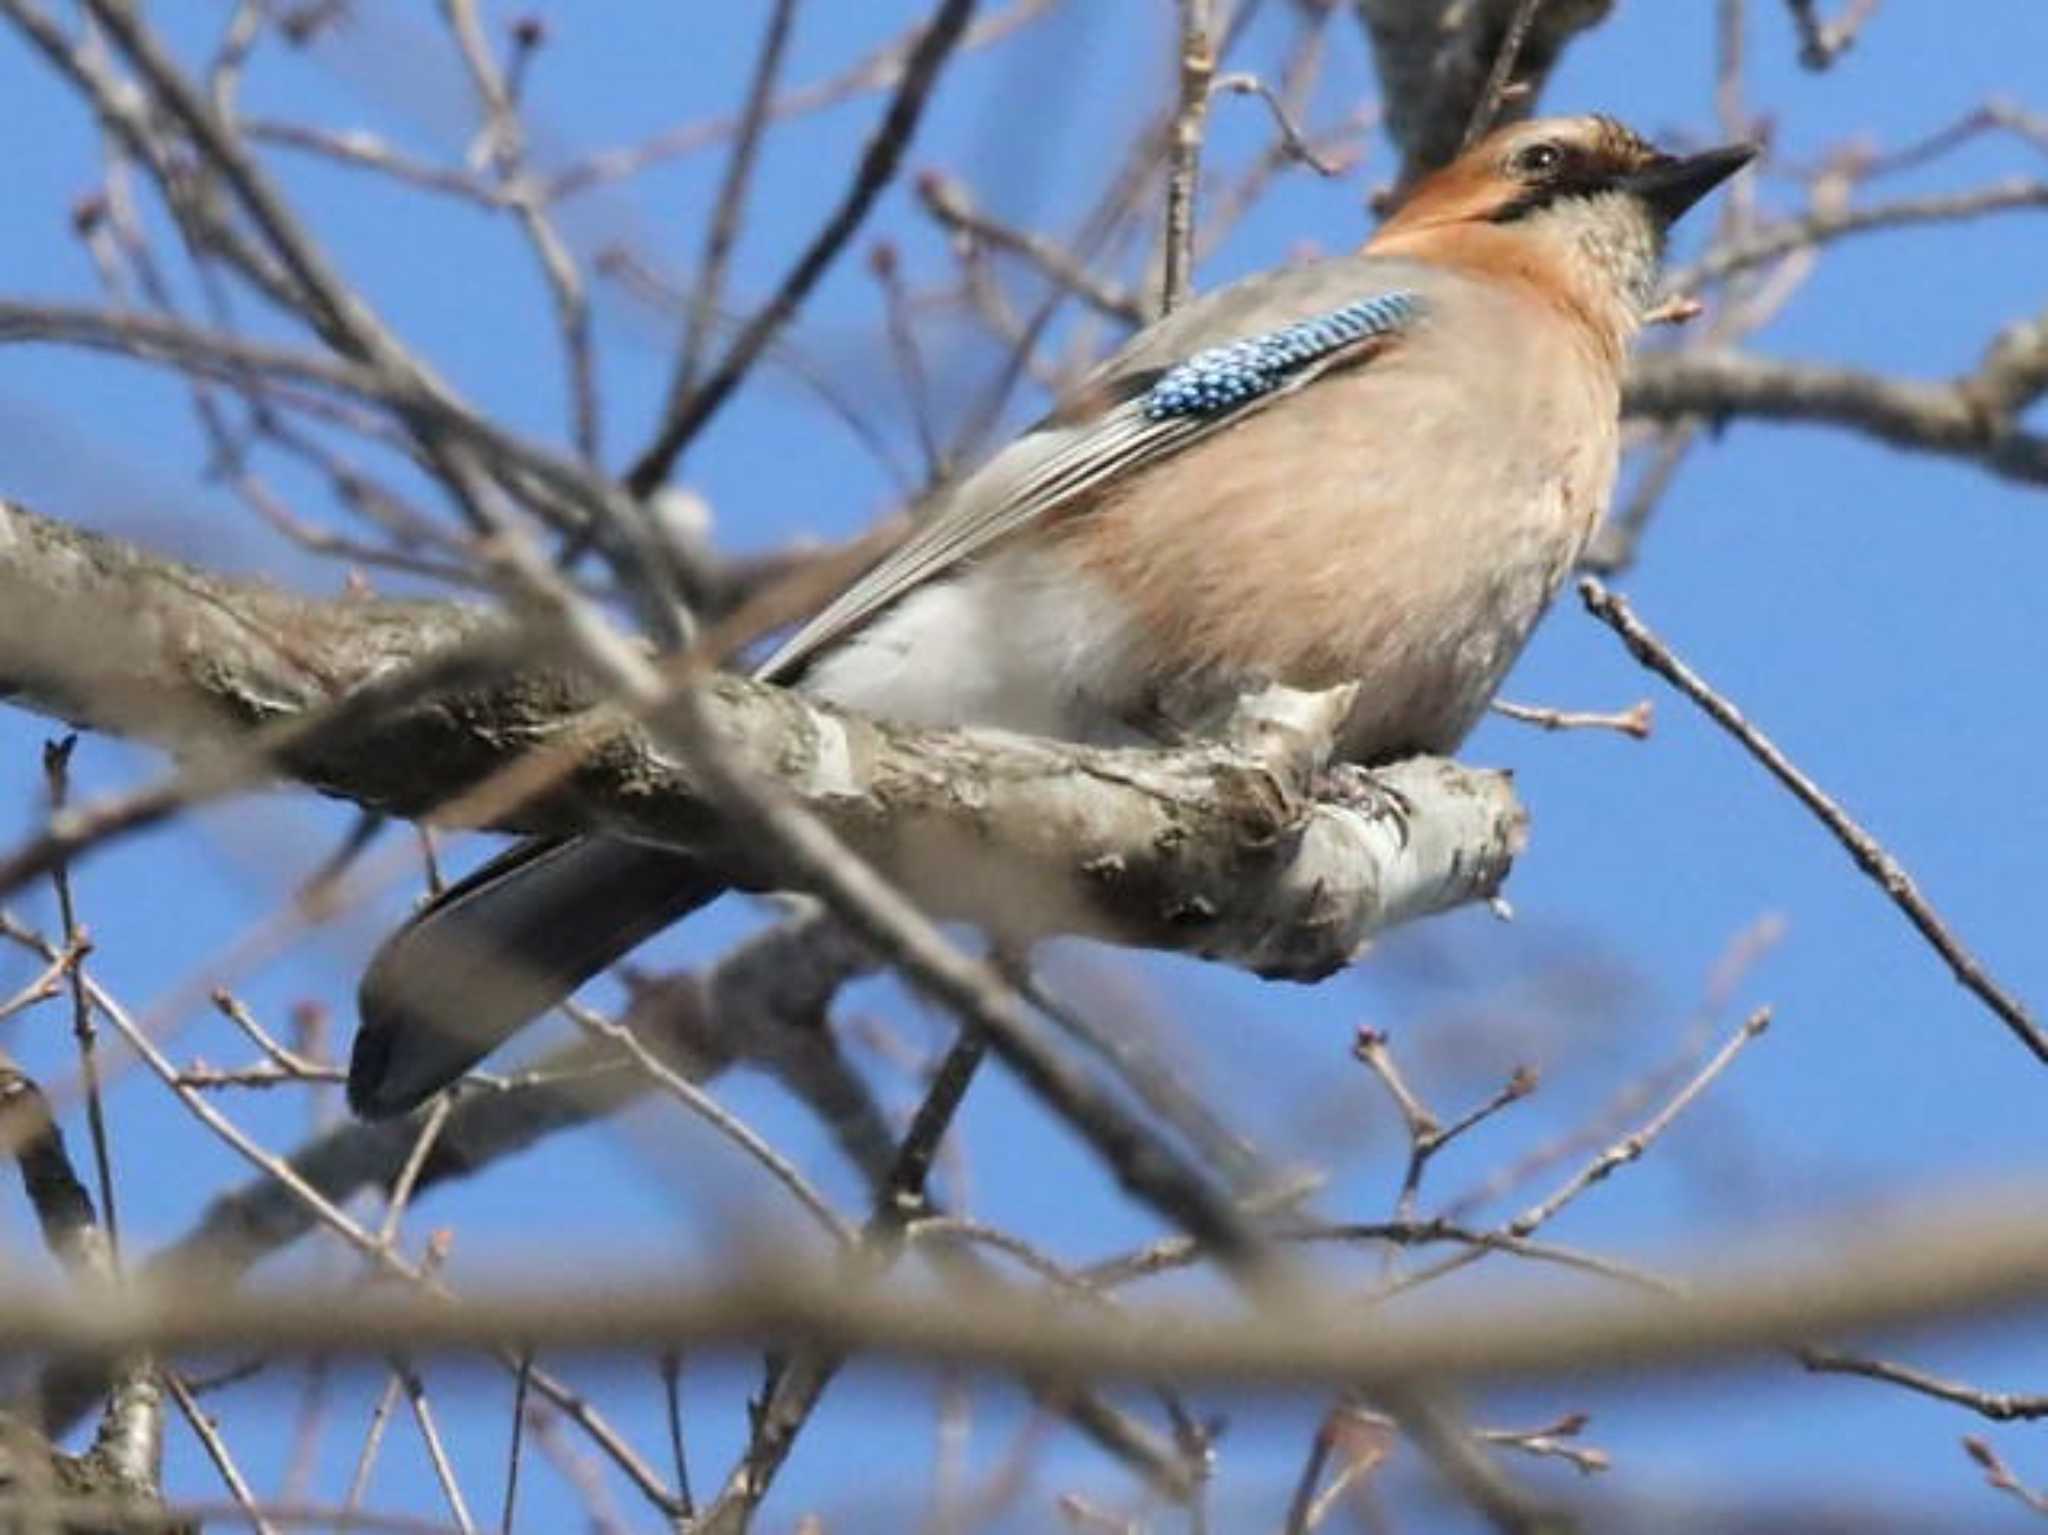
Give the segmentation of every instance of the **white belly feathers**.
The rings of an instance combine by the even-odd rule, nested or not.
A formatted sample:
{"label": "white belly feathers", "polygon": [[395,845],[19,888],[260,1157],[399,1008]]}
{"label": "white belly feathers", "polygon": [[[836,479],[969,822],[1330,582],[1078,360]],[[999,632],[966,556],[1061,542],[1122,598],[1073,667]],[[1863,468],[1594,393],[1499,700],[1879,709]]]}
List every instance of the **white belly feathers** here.
{"label": "white belly feathers", "polygon": [[815,662],[801,682],[804,691],[861,712],[906,723],[939,727],[982,726],[1100,744],[1133,744],[1143,739],[1124,722],[1141,696],[1142,682],[1126,619],[1095,583],[1045,556],[1001,551],[950,578],[917,589]]}

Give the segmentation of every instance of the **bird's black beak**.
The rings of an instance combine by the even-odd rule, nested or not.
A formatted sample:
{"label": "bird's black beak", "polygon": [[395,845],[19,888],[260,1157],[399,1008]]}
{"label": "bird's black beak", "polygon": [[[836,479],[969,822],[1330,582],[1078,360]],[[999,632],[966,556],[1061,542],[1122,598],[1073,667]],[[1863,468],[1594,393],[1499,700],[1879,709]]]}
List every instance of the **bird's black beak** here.
{"label": "bird's black beak", "polygon": [[1621,186],[1637,197],[1667,226],[1675,222],[1706,194],[1753,159],[1759,147],[1749,144],[1732,144],[1685,156],[1664,156],[1622,179]]}

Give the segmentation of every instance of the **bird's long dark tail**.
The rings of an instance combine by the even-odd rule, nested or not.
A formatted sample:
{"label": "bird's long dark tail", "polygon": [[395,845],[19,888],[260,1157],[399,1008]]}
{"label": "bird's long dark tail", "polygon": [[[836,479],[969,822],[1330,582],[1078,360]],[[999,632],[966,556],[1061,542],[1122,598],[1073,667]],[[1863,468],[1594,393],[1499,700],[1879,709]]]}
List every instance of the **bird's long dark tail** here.
{"label": "bird's long dark tail", "polygon": [[346,1092],[351,1109],[365,1118],[385,1118],[409,1111],[458,1077],[501,1043],[639,943],[722,893],[724,882],[686,854],[607,838],[525,840],[442,893],[384,942],[359,985],[359,1021]]}

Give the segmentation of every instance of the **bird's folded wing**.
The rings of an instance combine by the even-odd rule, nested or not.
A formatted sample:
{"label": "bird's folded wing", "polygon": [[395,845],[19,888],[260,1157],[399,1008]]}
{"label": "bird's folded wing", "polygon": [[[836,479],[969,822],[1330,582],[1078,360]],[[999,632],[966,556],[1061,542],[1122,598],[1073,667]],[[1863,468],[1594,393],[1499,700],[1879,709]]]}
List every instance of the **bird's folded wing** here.
{"label": "bird's folded wing", "polygon": [[[969,478],[903,543],[795,633],[756,670],[763,680],[780,680],[913,589],[1060,509],[1082,505],[1109,484],[1275,403],[1338,366],[1351,366],[1384,352],[1425,312],[1419,292],[1383,287],[1306,312],[1306,316],[1275,324],[1268,319],[1275,308],[1304,315],[1300,293],[1271,292],[1275,280],[1220,291],[1140,336],[1108,363],[1080,391],[1085,404],[1080,420],[1072,409],[1058,413],[1014,442]],[[1167,347],[1187,336],[1230,338],[1189,352]],[[1249,308],[1244,329],[1224,330],[1219,323],[1231,310]]]}

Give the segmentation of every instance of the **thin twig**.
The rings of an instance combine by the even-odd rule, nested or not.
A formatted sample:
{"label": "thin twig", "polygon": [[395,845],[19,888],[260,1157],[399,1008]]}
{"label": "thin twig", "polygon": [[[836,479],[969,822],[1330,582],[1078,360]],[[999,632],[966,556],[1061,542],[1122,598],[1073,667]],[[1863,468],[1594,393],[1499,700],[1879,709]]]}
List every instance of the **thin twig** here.
{"label": "thin twig", "polygon": [[239,0],[216,49],[208,72],[209,94],[216,112],[225,120],[235,119],[237,100],[243,72],[269,21],[270,0]]}
{"label": "thin twig", "polygon": [[423,1379],[409,1360],[394,1360],[395,1372],[410,1406],[436,1478],[457,1527],[466,1535],[475,1535],[475,1527],[432,1412]]}
{"label": "thin twig", "polygon": [[1876,882],[1945,961],[1959,982],[1978,997],[2037,1059],[2048,1062],[2048,1038],[2023,1005],[1992,978],[1927,901],[1903,866],[1740,712],[1734,704],[1713,689],[1637,618],[1626,600],[1589,575],[1580,579],[1579,592],[1588,610],[1614,630],[1639,662],[1672,684],[1733,737],[1828,828],[1862,870]]}
{"label": "thin twig", "polygon": [[1259,75],[1246,73],[1233,73],[1216,77],[1211,87],[1212,93],[1256,96],[1265,104],[1276,128],[1282,158],[1306,165],[1325,178],[1338,177],[1347,167],[1343,162],[1326,157],[1310,142],[1293,121],[1287,106]]}
{"label": "thin twig", "polygon": [[920,202],[932,216],[949,229],[1022,259],[1044,277],[1119,325],[1136,329],[1152,318],[1137,296],[1091,272],[1084,263],[1046,236],[1010,225],[979,208],[964,183],[935,170],[918,175],[915,184]]}
{"label": "thin twig", "polygon": [[778,1181],[843,1249],[857,1240],[854,1229],[802,1172],[749,1125],[721,1105],[693,1081],[658,1058],[632,1030],[589,1009],[571,1004],[566,1010],[583,1029],[619,1047],[661,1089],[716,1129]]}
{"label": "thin twig", "polygon": [[206,1413],[176,1372],[166,1370],[162,1376],[166,1388],[221,1478],[235,1504],[256,1535],[279,1535],[279,1529],[259,1510],[250,1487],[241,1473],[215,1423]]}
{"label": "thin twig", "polygon": [[923,459],[926,486],[937,486],[946,479],[948,469],[938,437],[929,378],[917,332],[911,297],[902,280],[899,254],[893,241],[878,241],[871,249],[868,267],[881,290],[886,328],[892,354]]}
{"label": "thin twig", "polygon": [[401,1393],[401,1383],[394,1372],[389,1377],[373,1408],[362,1448],[359,1453],[344,1495],[343,1508],[351,1511],[359,1508],[365,1494],[390,1421],[397,1408]]}
{"label": "thin twig", "polygon": [[[1754,127],[1746,104],[1747,24],[1747,0],[1717,0],[1715,11],[1715,82],[1713,98],[1716,119],[1723,136],[1731,142],[1750,139]],[[1740,177],[1721,200],[1717,238],[1744,234],[1755,220],[1758,177]]]}
{"label": "thin twig", "polygon": [[247,1036],[275,1069],[275,1080],[286,1081],[327,1082],[335,1079],[337,1070],[322,1062],[310,1059],[280,1043],[233,993],[223,986],[212,991],[211,999],[216,1009]]}
{"label": "thin twig", "polygon": [[1809,1371],[1857,1376],[1890,1384],[1965,1408],[1993,1421],[2031,1421],[2048,1418],[2048,1394],[2022,1394],[1992,1391],[1943,1378],[1894,1362],[1805,1346],[1796,1351],[1798,1359]]}
{"label": "thin twig", "polygon": [[[897,1151],[895,1163],[877,1196],[874,1213],[856,1245],[841,1263],[849,1280],[871,1280],[896,1260],[906,1225],[927,1208],[926,1183],[937,1147],[949,1128],[988,1046],[979,1034],[964,1028],[934,1079]],[[752,1414],[753,1430],[739,1460],[701,1520],[702,1535],[741,1535],[844,1359],[834,1350],[808,1349],[769,1358],[767,1387]]]}
{"label": "thin twig", "polygon": [[1478,1437],[1446,1406],[1437,1392],[1429,1389],[1393,1392],[1383,1403],[1410,1440],[1420,1447],[1451,1487],[1486,1518],[1501,1535],[1570,1535],[1576,1524],[1520,1486],[1483,1450]]}
{"label": "thin twig", "polygon": [[1855,208],[1815,209],[1804,216],[1753,226],[1738,239],[1716,243],[1695,265],[1666,273],[1663,291],[1679,294],[1695,293],[1705,285],[1778,258],[1804,246],[1826,244],[1846,237],[1931,224],[1955,223],[2007,212],[2048,211],[2048,183],[2035,178],[2013,178],[1963,192],[1938,193]]}
{"label": "thin twig", "polygon": [[1460,144],[1461,151],[1476,143],[1493,125],[1509,93],[1513,75],[1541,0],[1518,0],[1474,105]]}
{"label": "thin twig", "polygon": [[764,128],[793,25],[797,0],[775,0],[762,29],[760,48],[706,234],[704,249],[690,293],[688,315],[664,410],[677,412],[697,381],[714,317],[720,313],[730,259],[739,235]]}
{"label": "thin twig", "polygon": [[1743,1049],[1766,1030],[1771,1020],[1771,1010],[1767,1006],[1752,1013],[1713,1058],[1640,1128],[1604,1150],[1546,1198],[1506,1224],[1506,1234],[1524,1239],[1546,1224],[1588,1188],[1610,1176],[1616,1169],[1638,1160],[1670,1126],[1731,1064]]}
{"label": "thin twig", "polygon": [[680,1514],[684,1520],[695,1520],[696,1512],[689,1472],[689,1462],[685,1444],[680,1386],[682,1363],[681,1355],[671,1352],[662,1354],[660,1363],[666,1419]]}
{"label": "thin twig", "polygon": [[1988,1441],[1978,1436],[1965,1436],[1961,1442],[1965,1452],[1984,1472],[1989,1486],[2008,1494],[2036,1514],[2048,1516],[2048,1494],[2027,1485],[2018,1478]]}
{"label": "thin twig", "polygon": [[1477,1437],[1486,1443],[1510,1448],[1535,1457],[1563,1459],[1584,1476],[1611,1469],[1612,1459],[1607,1452],[1575,1442],[1590,1422],[1589,1414],[1577,1411],[1537,1428],[1520,1430],[1484,1429],[1477,1431]]}
{"label": "thin twig", "polygon": [[[545,184],[548,201],[576,196],[603,185],[628,179],[651,167],[693,153],[730,138],[739,128],[736,117],[720,116],[672,128],[640,144],[597,151],[556,171]],[[926,30],[920,27],[888,42],[838,74],[786,92],[774,101],[768,115],[778,123],[831,109],[859,95],[898,87]],[[1050,12],[1062,0],[1016,0],[969,27],[959,42],[960,52],[969,52],[995,44]]]}
{"label": "thin twig", "polygon": [[[486,154],[534,252],[553,301],[569,376],[573,439],[583,461],[595,465],[599,455],[601,425],[591,318],[586,288],[569,248],[552,223],[543,194],[526,170],[526,137],[520,123],[516,94],[500,71],[482,25],[476,0],[442,0],[442,8],[483,107]],[[517,57],[528,58],[531,49],[521,49]]]}
{"label": "thin twig", "polygon": [[1213,0],[1178,0],[1180,20],[1178,38],[1179,100],[1169,133],[1165,213],[1161,249],[1160,310],[1168,313],[1184,302],[1191,292],[1195,228],[1195,205],[1199,188],[1203,133],[1217,61],[1214,33]]}
{"label": "thin twig", "polygon": [[253,142],[319,156],[343,166],[370,171],[416,189],[454,197],[487,208],[499,209],[511,207],[514,196],[501,185],[494,185],[467,168],[444,167],[411,158],[377,134],[364,130],[337,132],[286,120],[250,118],[238,123],[243,136]]}
{"label": "thin twig", "polygon": [[[531,1353],[522,1353],[514,1385],[505,1486],[500,1524],[501,1535],[513,1535],[531,1374]],[[686,1485],[681,1495],[684,1517],[690,1517]]]}
{"label": "thin twig", "polygon": [[1896,150],[1874,154],[1863,161],[1860,171],[1868,178],[1887,176],[1922,166],[1947,155],[1982,134],[2001,131],[2048,155],[2048,118],[2030,112],[2014,101],[1995,97],[1961,115],[1956,121]]}
{"label": "thin twig", "polygon": [[1353,1055],[1379,1078],[1401,1113],[1410,1142],[1410,1155],[1395,1207],[1396,1222],[1413,1222],[1421,1183],[1429,1161],[1448,1144],[1508,1106],[1532,1094],[1538,1083],[1537,1073],[1526,1067],[1517,1067],[1499,1091],[1452,1122],[1445,1125],[1410,1088],[1395,1063],[1386,1036],[1379,1030],[1361,1027],[1354,1038]]}
{"label": "thin twig", "polygon": [[393,1248],[397,1240],[401,1223],[431,1153],[445,1127],[452,1108],[452,1098],[444,1093],[436,1097],[422,1118],[411,1148],[390,1188],[386,1211],[377,1233],[378,1241],[388,1249]]}
{"label": "thin twig", "polygon": [[1495,713],[1550,731],[1581,729],[1611,730],[1637,740],[1646,740],[1652,735],[1654,714],[1652,701],[1644,699],[1624,710],[1613,712],[1577,711],[1519,704],[1497,699],[1492,706]]}
{"label": "thin twig", "polygon": [[[82,967],[89,942],[78,918],[68,864],[59,862],[52,870],[52,882],[57,898],[66,956],[65,979],[72,1005],[73,1034],[77,1047],[99,1198],[99,1215],[111,1260],[117,1267],[120,1260],[120,1231],[91,1004]],[[70,757],[78,739],[75,734],[44,744],[43,761],[52,814],[61,813],[68,798]]]}
{"label": "thin twig", "polygon": [[[1497,1236],[1510,1241],[1525,1241],[1590,1188],[1621,1168],[1640,1159],[1689,1105],[1729,1068],[1744,1048],[1767,1029],[1772,1015],[1768,1007],[1755,1010],[1716,1053],[1638,1128],[1606,1146],[1549,1194],[1498,1228]],[[1378,1302],[1430,1284],[1483,1258],[1494,1246],[1482,1242],[1416,1271],[1387,1281],[1371,1298]]]}
{"label": "thin twig", "polygon": [[975,0],[941,0],[905,62],[902,78],[878,128],[865,146],[859,165],[840,202],[783,279],[772,298],[746,322],[709,378],[666,414],[654,439],[625,475],[626,488],[643,498],[666,480],[680,454],[745,377],[764,350],[790,320],[864,220],[882,190],[891,183],[945,63],[961,39]]}

